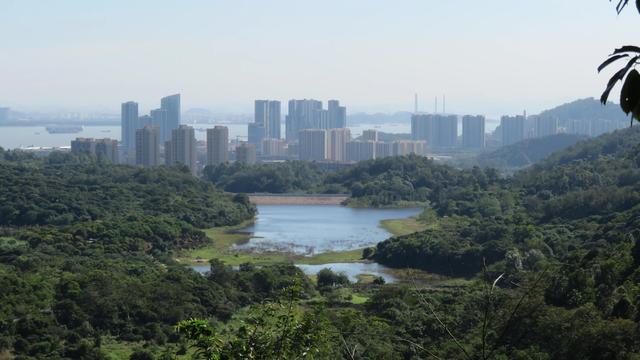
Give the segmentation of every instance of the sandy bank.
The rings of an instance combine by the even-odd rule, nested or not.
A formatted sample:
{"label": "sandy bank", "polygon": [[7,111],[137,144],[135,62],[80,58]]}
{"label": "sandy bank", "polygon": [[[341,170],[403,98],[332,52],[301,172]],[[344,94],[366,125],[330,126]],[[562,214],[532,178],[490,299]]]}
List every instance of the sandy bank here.
{"label": "sandy bank", "polygon": [[257,205],[339,205],[349,197],[346,195],[326,195],[322,194],[314,195],[289,195],[285,194],[279,195],[259,194],[249,195],[249,197],[251,202]]}

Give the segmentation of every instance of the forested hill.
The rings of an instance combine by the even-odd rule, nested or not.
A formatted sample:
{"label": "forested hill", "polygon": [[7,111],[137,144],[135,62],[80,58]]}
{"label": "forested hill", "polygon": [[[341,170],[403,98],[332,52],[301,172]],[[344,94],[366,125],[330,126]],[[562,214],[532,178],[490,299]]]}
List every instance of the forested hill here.
{"label": "forested hill", "polygon": [[541,138],[528,139],[509,145],[500,148],[492,152],[480,154],[473,158],[458,162],[457,165],[464,167],[480,166],[483,167],[492,167],[502,169],[516,169],[526,167],[538,162],[546,158],[553,153],[564,149],[572,145],[581,140],[586,139],[586,136],[574,134],[558,134]]}
{"label": "forested hill", "polygon": [[623,120],[628,117],[623,113],[618,104],[610,102],[605,106],[602,105],[599,100],[592,98],[586,98],[573,101],[542,112],[541,111],[540,116],[546,117],[548,116],[557,117],[561,124],[563,124],[571,120]]}
{"label": "forested hill", "polygon": [[263,164],[249,165],[236,163],[232,164],[223,164],[205,169],[205,177],[219,187],[227,191],[251,193],[256,192],[278,193],[293,192],[326,193],[348,193],[352,196],[348,201],[348,205],[376,207],[421,204],[438,199],[445,193],[472,186],[487,187],[500,180],[498,172],[490,168],[486,169],[460,170],[424,157],[410,155],[402,157],[391,157],[360,162],[346,169],[333,172],[321,170],[315,163],[292,161],[276,164]]}
{"label": "forested hill", "polygon": [[165,168],[146,169],[115,165],[90,163],[78,164],[50,164],[32,167],[0,162],[0,225],[24,225],[47,224],[63,225],[81,221],[88,221],[108,218],[123,213],[137,213],[153,216],[170,214],[197,227],[208,227],[235,224],[251,216],[253,210],[247,204],[236,201],[229,195],[225,195],[214,189],[211,184],[199,180],[180,170]]}
{"label": "forested hill", "polygon": [[538,260],[561,261],[569,248],[580,248],[604,240],[607,248],[625,242],[624,232],[630,232],[640,227],[640,129],[626,129],[581,142],[552,156],[534,167],[519,172],[502,183],[497,183],[485,189],[477,188],[460,189],[432,201],[432,208],[441,218],[439,228],[408,236],[389,240],[378,245],[375,260],[391,265],[413,266],[441,273],[474,274],[481,270],[482,261],[504,268],[511,257],[516,256],[523,265],[535,268]]}

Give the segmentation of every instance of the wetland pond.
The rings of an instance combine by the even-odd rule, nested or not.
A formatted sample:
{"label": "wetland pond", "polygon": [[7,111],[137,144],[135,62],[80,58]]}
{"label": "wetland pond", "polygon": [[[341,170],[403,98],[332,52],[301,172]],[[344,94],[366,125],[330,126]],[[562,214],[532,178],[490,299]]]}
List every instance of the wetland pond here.
{"label": "wetland pond", "polygon": [[[283,252],[306,256],[329,252],[341,252],[373,246],[393,235],[379,225],[382,220],[406,218],[420,214],[421,208],[386,209],[352,208],[335,205],[258,205],[258,214],[253,224],[238,231],[250,234],[250,240],[246,243],[234,245],[235,250],[255,252]],[[323,268],[329,268],[337,272],[343,272],[354,282],[358,274],[381,276],[389,282],[396,280],[385,271],[386,267],[373,263],[331,263],[319,265],[297,265],[307,274],[314,275]],[[200,272],[208,271],[208,265],[192,267]]]}

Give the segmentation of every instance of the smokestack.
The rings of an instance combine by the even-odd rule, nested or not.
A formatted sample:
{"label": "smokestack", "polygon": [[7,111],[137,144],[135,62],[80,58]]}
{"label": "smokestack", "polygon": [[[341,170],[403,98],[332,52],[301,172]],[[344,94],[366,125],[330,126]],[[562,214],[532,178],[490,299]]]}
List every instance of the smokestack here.
{"label": "smokestack", "polygon": [[414,95],[414,113],[418,114],[418,95],[416,92]]}
{"label": "smokestack", "polygon": [[435,100],[435,109],[434,113],[437,114],[438,112],[438,100],[436,95]]}
{"label": "smokestack", "polygon": [[443,114],[446,113],[446,98],[444,94],[443,95]]}

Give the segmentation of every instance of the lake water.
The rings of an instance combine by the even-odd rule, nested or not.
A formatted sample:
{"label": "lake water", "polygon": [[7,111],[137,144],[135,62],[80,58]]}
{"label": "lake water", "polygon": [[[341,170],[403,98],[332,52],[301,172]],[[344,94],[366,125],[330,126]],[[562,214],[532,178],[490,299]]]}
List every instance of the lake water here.
{"label": "lake water", "polygon": [[[251,233],[251,239],[247,243],[235,246],[235,249],[256,252],[273,251],[288,252],[304,255],[310,255],[332,251],[346,251],[372,246],[388,238],[392,235],[380,226],[380,220],[405,218],[417,215],[423,210],[419,208],[401,209],[357,209],[334,205],[257,205],[258,213],[254,224],[239,231]],[[347,275],[352,282],[356,282],[359,274],[381,276],[389,283],[397,281],[387,270],[385,266],[374,263],[330,263],[318,265],[295,264],[308,275],[316,275],[321,269],[326,268]],[[209,272],[209,265],[198,265],[191,268],[201,273]]]}
{"label": "lake water", "polygon": [[[120,140],[121,136],[121,130],[120,126],[84,126],[83,131],[73,134],[49,134],[46,130],[46,126],[0,126],[0,147],[7,149],[30,147],[57,147],[70,146],[70,142],[77,137],[110,138]],[[380,131],[391,133],[410,133],[410,124],[395,124],[391,123],[380,125],[359,124],[350,127],[353,137],[360,136],[365,129],[376,129]],[[221,124],[229,128],[229,139],[237,139],[246,140],[247,136],[247,124],[233,123],[235,124]],[[195,133],[197,139],[203,141],[207,138],[204,129],[213,127],[216,124],[192,124],[193,127],[200,130]],[[283,124],[282,129],[282,134],[285,134],[285,129]]]}
{"label": "lake water", "polygon": [[372,246],[392,235],[380,226],[380,220],[405,218],[419,214],[422,210],[417,208],[405,209],[357,209],[334,205],[258,205],[258,215],[254,224],[240,231],[253,234],[250,241],[241,245],[236,245],[237,249],[257,251],[272,251],[289,252],[304,255],[311,255],[319,253],[335,251],[345,251]]}

